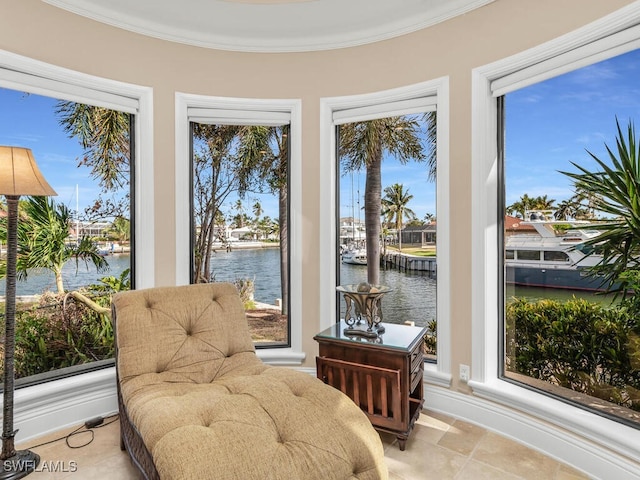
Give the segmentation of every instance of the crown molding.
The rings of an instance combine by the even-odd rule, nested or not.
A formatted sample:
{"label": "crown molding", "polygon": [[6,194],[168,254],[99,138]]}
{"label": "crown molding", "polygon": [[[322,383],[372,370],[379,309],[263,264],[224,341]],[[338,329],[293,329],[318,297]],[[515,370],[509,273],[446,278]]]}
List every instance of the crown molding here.
{"label": "crown molding", "polygon": [[289,2],[273,1],[251,3],[223,0],[184,0],[177,2],[166,0],[140,0],[133,2],[126,0],[41,0],[53,6],[119,28],[148,36],[173,42],[213,49],[260,53],[278,53],[329,50],[364,45],[404,35],[445,21],[490,3],[495,0],[393,0],[352,0],[347,3],[341,0],[318,0]]}

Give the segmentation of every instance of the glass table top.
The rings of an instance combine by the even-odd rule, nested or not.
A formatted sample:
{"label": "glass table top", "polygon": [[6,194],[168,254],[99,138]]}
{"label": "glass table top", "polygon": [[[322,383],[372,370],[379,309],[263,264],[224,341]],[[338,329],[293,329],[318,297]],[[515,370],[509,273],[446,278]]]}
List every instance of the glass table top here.
{"label": "glass table top", "polygon": [[[326,339],[329,340],[344,341],[345,343],[362,344],[370,344],[392,349],[403,350],[411,350],[415,344],[423,338],[427,331],[427,327],[418,327],[400,324],[380,323],[384,328],[384,332],[379,334],[376,338],[371,338],[359,335],[349,335],[345,334],[345,329],[354,327],[348,327],[344,320],[339,322],[317,334],[314,338],[318,340]],[[366,330],[366,323],[359,328]]]}

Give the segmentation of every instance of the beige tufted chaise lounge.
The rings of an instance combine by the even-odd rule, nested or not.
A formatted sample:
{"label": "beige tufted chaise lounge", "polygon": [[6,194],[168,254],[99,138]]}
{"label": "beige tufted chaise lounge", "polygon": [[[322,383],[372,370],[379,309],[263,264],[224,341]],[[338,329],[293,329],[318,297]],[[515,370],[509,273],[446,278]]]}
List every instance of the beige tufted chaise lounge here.
{"label": "beige tufted chaise lounge", "polygon": [[225,282],[177,287],[164,287],[119,293],[113,297],[112,312],[116,327],[118,390],[121,419],[121,445],[147,478],[171,480],[191,479],[304,480],[387,479],[381,439],[360,409],[345,395],[308,374],[286,368],[267,366],[256,356],[242,305],[234,286]]}

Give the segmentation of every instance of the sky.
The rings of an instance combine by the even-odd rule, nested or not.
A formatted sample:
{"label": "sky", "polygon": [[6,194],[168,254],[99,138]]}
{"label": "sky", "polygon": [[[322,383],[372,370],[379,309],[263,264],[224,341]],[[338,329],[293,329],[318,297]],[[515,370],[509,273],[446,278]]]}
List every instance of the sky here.
{"label": "sky", "polygon": [[640,132],[640,51],[636,50],[574,71],[519,90],[506,95],[505,157],[506,161],[506,206],[516,202],[526,193],[531,197],[546,195],[558,203],[573,196],[572,180],[557,171],[579,172],[570,162],[595,170],[596,165],[587,152],[591,152],[601,159],[608,159],[605,144],[615,150],[616,124],[616,115],[625,134],[630,120]]}
{"label": "sky", "polygon": [[97,183],[91,179],[87,167],[77,168],[78,159],[82,154],[82,149],[77,140],[68,138],[60,126],[55,111],[56,99],[0,88],[0,145],[25,147],[32,149],[34,157],[46,180],[57,193],[56,202],[65,204],[74,211],[76,207],[76,184],[78,188],[79,207],[81,212],[96,198],[99,190]]}
{"label": "sky", "polygon": [[[616,115],[624,129],[630,121],[640,123],[640,51],[633,51],[619,56],[507,94],[506,99],[506,206],[516,202],[525,193],[532,197],[545,195],[559,203],[573,195],[571,180],[557,171],[562,170],[576,171],[570,161],[590,168],[594,165],[586,150],[600,156],[605,153],[604,144],[615,146]],[[75,210],[77,185],[80,210],[93,203],[99,190],[96,182],[89,177],[89,168],[76,166],[82,150],[77,140],[68,138],[60,126],[55,111],[56,99],[0,88],[0,144],[31,148],[44,176],[58,194],[56,200]],[[399,182],[413,198],[408,205],[421,220],[427,214],[436,214],[435,183],[429,181],[426,163],[410,162],[404,166],[387,154],[382,164],[382,189]],[[353,174],[353,189],[350,175],[340,176],[340,216],[358,216],[357,205],[363,206],[365,173]],[[277,219],[277,202],[275,197],[259,197],[265,214]],[[243,202],[249,215],[256,196],[250,195]],[[228,210],[235,200],[230,198]]]}
{"label": "sky", "polygon": [[[426,162],[409,162],[403,165],[393,157],[385,155],[382,162],[381,175],[382,197],[385,198],[384,189],[396,183],[401,184],[405,193],[414,197],[408,202],[407,207],[413,211],[418,219],[423,219],[427,213],[436,216],[436,206],[435,199],[436,187],[435,183],[428,180],[428,168]],[[365,172],[353,173],[353,197],[352,193],[352,173],[341,174],[339,178],[340,186],[340,217],[354,217],[364,222],[364,196],[366,177]],[[360,215],[358,215],[358,207],[360,207]]]}
{"label": "sky", "polygon": [[[625,134],[629,120],[636,124],[640,136],[640,50],[636,50],[521,89],[506,95],[505,153],[506,207],[517,201],[525,194],[534,197],[546,195],[557,204],[573,196],[573,186],[570,178],[559,171],[578,172],[571,162],[593,169],[596,165],[587,152],[591,152],[600,158],[608,159],[605,144],[615,149],[616,116]],[[425,164],[411,163],[404,165],[387,156],[382,164],[382,188],[398,182],[414,197],[408,205],[421,220],[428,213],[436,214],[435,195],[435,184],[428,181],[428,172]],[[349,176],[341,176],[341,216],[351,216],[351,180]],[[359,191],[361,206],[366,176],[354,176],[354,191]]]}
{"label": "sky", "polygon": [[[411,161],[403,164],[385,151],[381,167],[381,179],[382,197],[385,197],[384,189],[396,183],[402,185],[404,193],[413,197],[407,204],[407,208],[411,209],[418,219],[423,220],[426,214],[436,215],[436,183],[429,180],[429,169],[427,160],[421,162]],[[348,172],[340,166],[340,174],[338,175],[340,202],[340,217],[354,217],[364,223],[364,196],[366,180],[365,170],[358,172]],[[421,115],[413,115],[418,122],[422,122]],[[424,129],[425,125],[420,125]]]}

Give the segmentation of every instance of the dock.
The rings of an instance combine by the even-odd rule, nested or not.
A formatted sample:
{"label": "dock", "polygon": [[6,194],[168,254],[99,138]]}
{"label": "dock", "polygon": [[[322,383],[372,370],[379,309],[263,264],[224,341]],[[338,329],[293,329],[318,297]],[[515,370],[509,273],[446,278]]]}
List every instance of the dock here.
{"label": "dock", "polygon": [[381,261],[386,265],[390,265],[396,268],[411,271],[425,271],[435,276],[437,268],[437,260],[435,256],[429,257],[416,256],[404,254],[396,252],[381,255]]}

